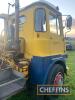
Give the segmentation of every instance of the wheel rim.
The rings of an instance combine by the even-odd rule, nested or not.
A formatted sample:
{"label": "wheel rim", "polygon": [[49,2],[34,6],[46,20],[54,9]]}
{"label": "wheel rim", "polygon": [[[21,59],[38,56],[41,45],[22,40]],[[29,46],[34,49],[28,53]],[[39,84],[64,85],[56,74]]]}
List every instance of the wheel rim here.
{"label": "wheel rim", "polygon": [[56,74],[54,81],[54,85],[63,85],[63,77],[61,72],[60,72]]}

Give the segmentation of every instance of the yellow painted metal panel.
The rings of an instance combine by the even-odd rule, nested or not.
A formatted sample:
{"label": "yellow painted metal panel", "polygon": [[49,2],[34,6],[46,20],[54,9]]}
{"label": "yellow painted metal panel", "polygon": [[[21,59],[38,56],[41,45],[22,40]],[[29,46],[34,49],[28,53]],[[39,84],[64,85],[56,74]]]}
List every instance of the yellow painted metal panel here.
{"label": "yellow painted metal panel", "polygon": [[[19,36],[25,39],[25,53],[24,51],[25,57],[30,58],[33,56],[50,56],[55,55],[64,54],[65,47],[64,44],[63,36],[59,36],[55,34],[50,33],[49,26],[48,16],[49,14],[49,9],[45,6],[44,5],[42,6],[34,5],[36,6],[32,6],[29,8],[20,12],[20,15],[24,15],[26,19],[24,24],[22,25],[22,29],[19,33]],[[47,29],[47,31],[45,32],[35,32],[34,26],[35,24],[35,19],[34,21],[35,15],[35,10],[36,8],[40,8],[40,7],[45,9],[46,13]],[[62,32],[63,34],[63,31]]]}

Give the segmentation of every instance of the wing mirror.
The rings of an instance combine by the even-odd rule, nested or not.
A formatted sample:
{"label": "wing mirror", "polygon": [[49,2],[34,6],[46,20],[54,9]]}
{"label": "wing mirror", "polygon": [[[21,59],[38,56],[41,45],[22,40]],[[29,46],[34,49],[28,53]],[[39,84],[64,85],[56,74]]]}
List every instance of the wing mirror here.
{"label": "wing mirror", "polygon": [[66,27],[67,29],[71,29],[72,25],[72,19],[71,15],[68,15],[66,19]]}

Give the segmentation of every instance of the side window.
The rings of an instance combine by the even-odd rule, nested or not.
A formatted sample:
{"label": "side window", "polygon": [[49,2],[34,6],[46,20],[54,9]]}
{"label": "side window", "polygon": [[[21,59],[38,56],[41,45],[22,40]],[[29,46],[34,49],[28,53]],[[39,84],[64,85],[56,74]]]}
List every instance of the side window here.
{"label": "side window", "polygon": [[59,21],[57,17],[55,16],[49,15],[49,22],[50,32],[56,34],[60,35],[60,34]]}
{"label": "side window", "polygon": [[26,16],[19,16],[19,24],[24,24],[26,20]]}
{"label": "side window", "polygon": [[37,8],[39,9],[36,9],[35,14],[35,31],[38,32],[45,32],[46,30],[46,14],[45,9],[41,8]]}
{"label": "side window", "polygon": [[23,29],[23,25],[26,21],[26,16],[19,16],[19,31],[22,31]]}

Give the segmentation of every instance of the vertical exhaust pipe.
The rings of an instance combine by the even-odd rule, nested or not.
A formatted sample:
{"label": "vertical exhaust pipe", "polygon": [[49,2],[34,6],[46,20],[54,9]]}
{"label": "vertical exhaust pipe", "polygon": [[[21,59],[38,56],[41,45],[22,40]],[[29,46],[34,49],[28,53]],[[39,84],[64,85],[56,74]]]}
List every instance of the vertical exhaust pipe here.
{"label": "vertical exhaust pipe", "polygon": [[19,50],[20,46],[19,45],[19,0],[15,0],[15,42],[16,50],[20,51]]}

